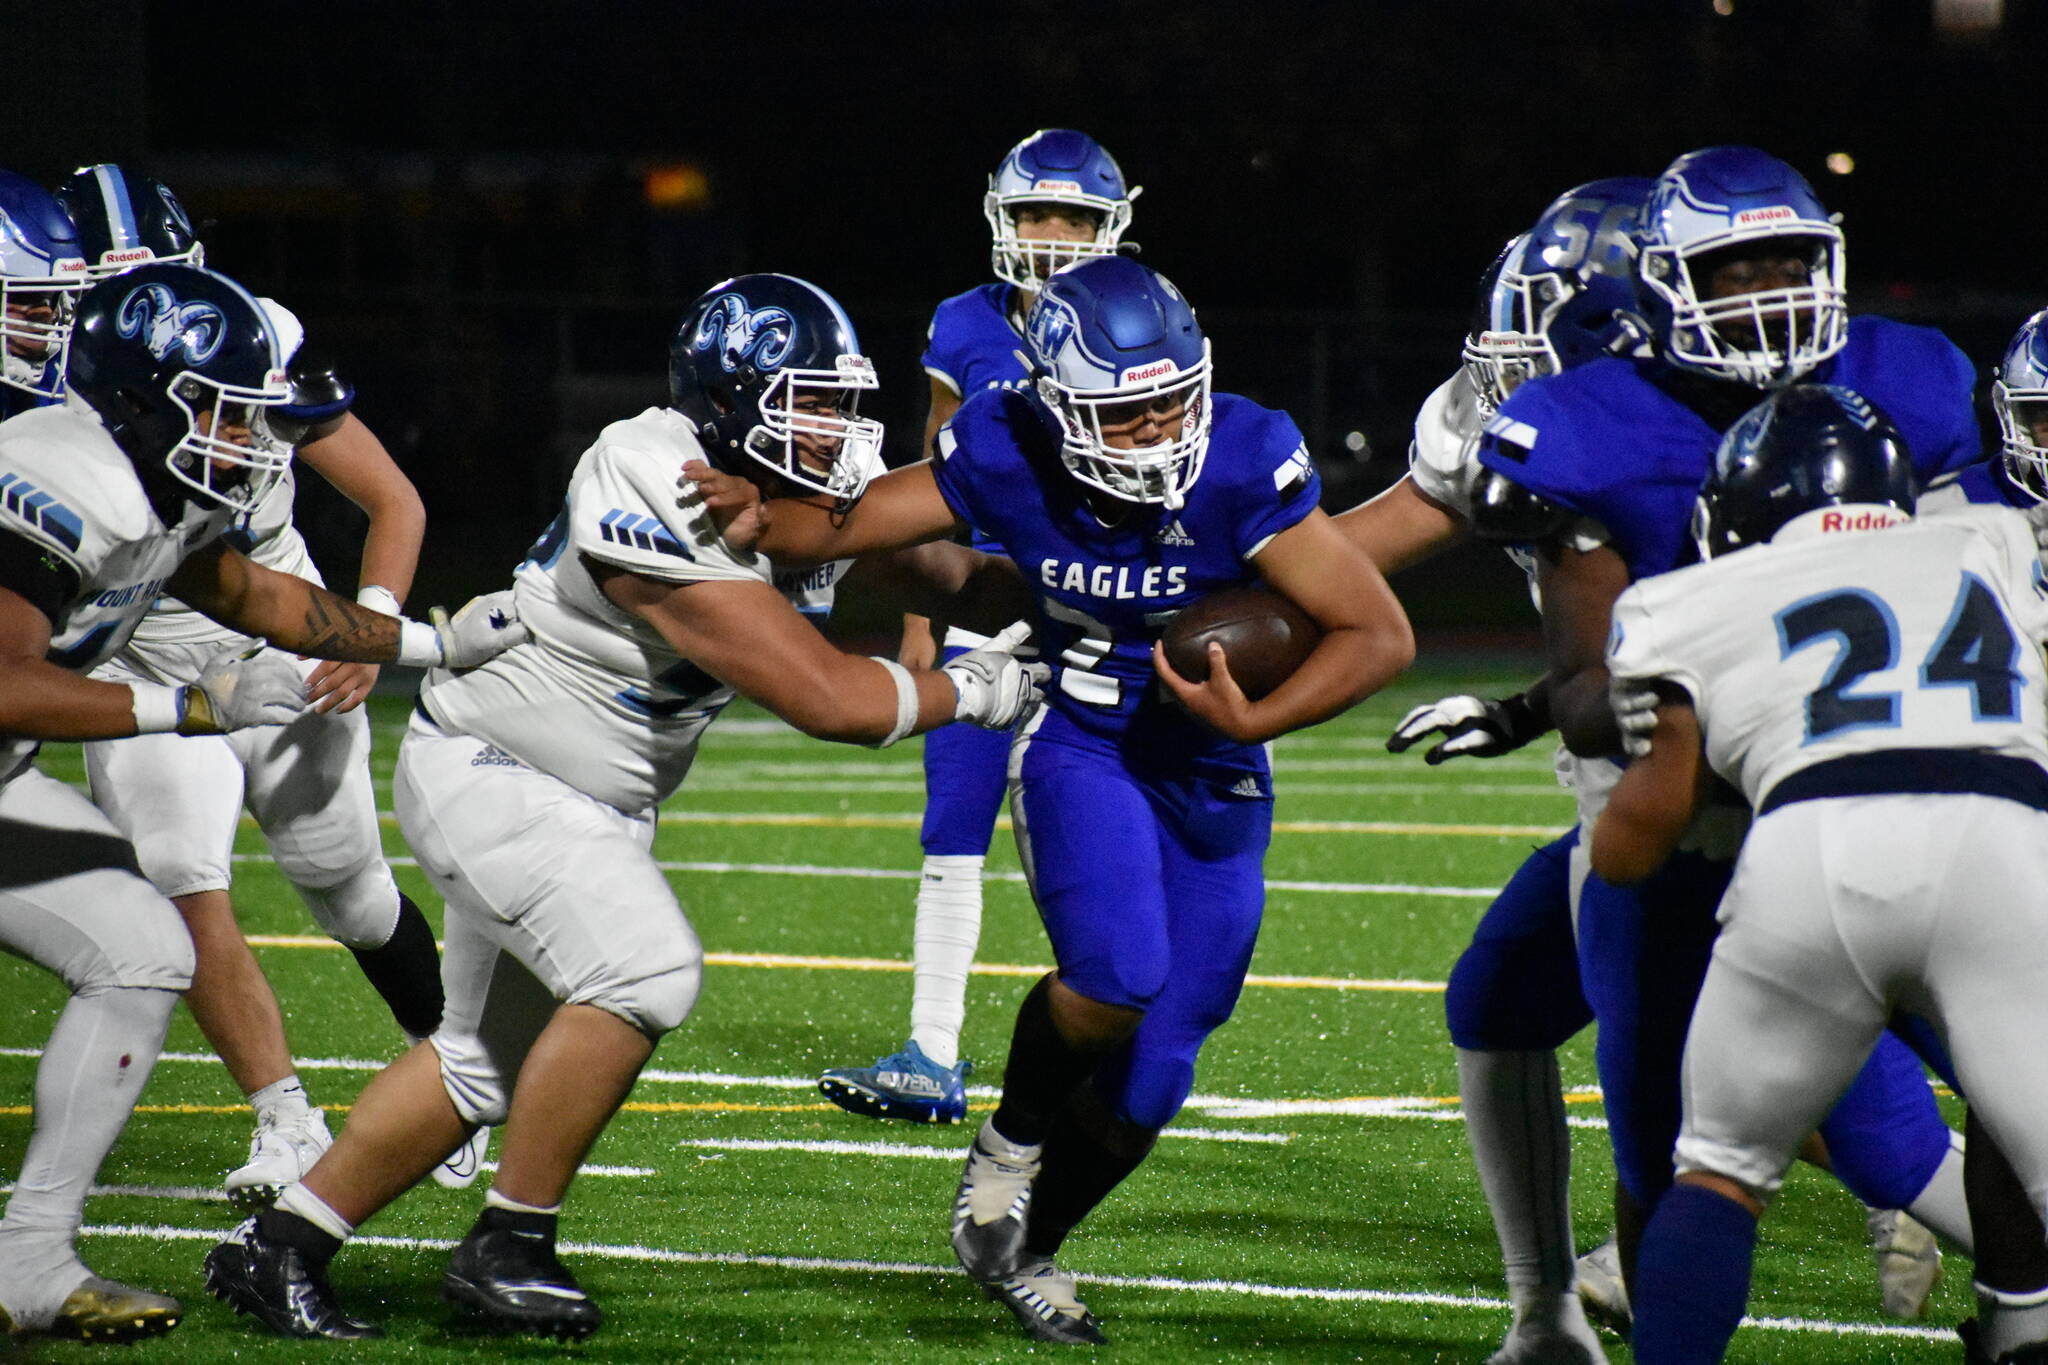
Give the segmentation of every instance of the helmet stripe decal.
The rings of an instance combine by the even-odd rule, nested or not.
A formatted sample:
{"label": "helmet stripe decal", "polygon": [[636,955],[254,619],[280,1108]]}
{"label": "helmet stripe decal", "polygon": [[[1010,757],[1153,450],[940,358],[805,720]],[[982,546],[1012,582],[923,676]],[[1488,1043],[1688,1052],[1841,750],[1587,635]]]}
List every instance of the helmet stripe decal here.
{"label": "helmet stripe decal", "polygon": [[833,297],[814,284],[796,277],[784,276],[783,278],[804,286],[829,308],[838,324],[843,328],[850,346],[857,352],[859,348],[856,331],[849,317]]}
{"label": "helmet stripe decal", "polygon": [[140,243],[139,229],[133,214],[125,179],[117,165],[104,164],[94,168],[93,173],[106,209],[108,221],[114,232],[114,246],[120,249],[128,249]]}

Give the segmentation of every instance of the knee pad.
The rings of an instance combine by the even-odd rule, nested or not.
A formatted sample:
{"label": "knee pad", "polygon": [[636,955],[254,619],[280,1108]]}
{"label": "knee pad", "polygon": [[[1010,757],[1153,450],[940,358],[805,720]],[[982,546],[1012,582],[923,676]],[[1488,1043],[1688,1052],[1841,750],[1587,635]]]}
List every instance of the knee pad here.
{"label": "knee pad", "polygon": [[1193,1087],[1194,1069],[1192,1058],[1154,1056],[1134,1055],[1115,1094],[1107,1097],[1114,1112],[1134,1129],[1155,1133],[1167,1126],[1185,1102]]}
{"label": "knee pad", "polygon": [[680,1025],[693,1008],[701,986],[702,955],[700,951],[681,964],[632,981],[608,985],[569,1002],[597,1007],[618,1017],[651,1038],[658,1038]]}
{"label": "knee pad", "polygon": [[473,1036],[452,1034],[444,1031],[435,1034],[429,1041],[437,1053],[443,1086],[459,1116],[467,1123],[489,1126],[502,1125],[508,1113],[512,1078],[502,1074],[492,1061],[480,1040]]}
{"label": "knee pad", "polygon": [[397,923],[399,912],[398,891],[388,865],[378,856],[340,880],[321,887],[294,884],[316,924],[333,939],[352,949],[374,949],[388,942]]}

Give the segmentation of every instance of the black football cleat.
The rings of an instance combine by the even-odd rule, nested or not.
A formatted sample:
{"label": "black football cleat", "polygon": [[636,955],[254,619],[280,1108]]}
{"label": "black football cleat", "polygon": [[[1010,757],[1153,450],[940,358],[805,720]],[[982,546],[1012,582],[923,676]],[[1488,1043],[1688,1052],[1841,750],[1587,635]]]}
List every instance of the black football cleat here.
{"label": "black football cleat", "polygon": [[252,1217],[205,1256],[205,1287],[239,1314],[251,1315],[277,1335],[304,1339],[357,1340],[383,1338],[383,1328],[352,1318],[340,1308],[323,1267],[299,1248],[263,1236]]}
{"label": "black football cleat", "polygon": [[486,1317],[499,1327],[567,1341],[585,1340],[600,1328],[604,1317],[557,1256],[552,1236],[506,1224],[509,1220],[492,1219],[493,1210],[488,1210],[454,1251],[443,1279],[443,1298]]}

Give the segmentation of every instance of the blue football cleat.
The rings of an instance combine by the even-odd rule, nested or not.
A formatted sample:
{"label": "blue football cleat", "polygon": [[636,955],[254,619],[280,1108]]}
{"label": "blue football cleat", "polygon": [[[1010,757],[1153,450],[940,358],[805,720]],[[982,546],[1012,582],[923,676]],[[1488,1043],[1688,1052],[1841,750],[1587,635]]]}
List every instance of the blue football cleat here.
{"label": "blue football cleat", "polygon": [[881,1058],[872,1066],[829,1070],[820,1077],[819,1088],[826,1098],[847,1111],[869,1117],[932,1123],[957,1123],[966,1117],[967,1105],[964,1081],[973,1065],[964,1059],[949,1070],[930,1060],[915,1041],[909,1041],[900,1052]]}

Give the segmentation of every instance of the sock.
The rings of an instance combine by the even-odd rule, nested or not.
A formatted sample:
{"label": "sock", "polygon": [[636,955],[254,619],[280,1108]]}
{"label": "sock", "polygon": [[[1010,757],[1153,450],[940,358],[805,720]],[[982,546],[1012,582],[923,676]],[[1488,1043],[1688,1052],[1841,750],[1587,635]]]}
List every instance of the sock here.
{"label": "sock", "polygon": [[9,1284],[9,1310],[19,1328],[44,1326],[87,1273],[73,1246],[88,1188],[124,1127],[156,1061],[179,993],[152,988],[114,987],[73,994],[48,1038],[35,1076],[33,1130],[0,1227],[0,1261]]}
{"label": "sock", "polygon": [[1060,1035],[1051,1015],[1050,996],[1053,974],[1046,975],[1032,988],[1018,1010],[1005,1072],[1003,1093],[991,1122],[998,1133],[1013,1143],[1026,1146],[1042,1143],[1069,1096],[1092,1072],[1103,1054],[1101,1050],[1076,1048]]}
{"label": "sock", "polygon": [[1976,1245],[1975,1280],[1996,1290],[2023,1293],[2048,1283],[2048,1241],[2038,1209],[1996,1141],[1987,1132],[1973,1107],[1966,1117],[1965,1182]]}
{"label": "sock", "polygon": [[1115,1114],[1092,1086],[1080,1086],[1054,1122],[1046,1138],[1040,1173],[1034,1184],[1025,1247],[1035,1257],[1052,1258],[1072,1229],[1145,1160],[1157,1139],[1158,1130],[1142,1128]]}
{"label": "sock", "polygon": [[485,1194],[486,1207],[501,1209],[509,1212],[549,1216],[558,1216],[562,1207],[560,1203],[549,1206],[536,1206],[520,1202],[502,1194],[494,1185]]}
{"label": "sock", "polygon": [[925,1055],[940,1066],[951,1068],[958,1063],[958,1040],[964,1018],[964,1000],[968,977],[978,945],[983,907],[983,856],[941,855],[925,857],[916,902],[913,960],[914,984],[910,1035]]}
{"label": "sock", "polygon": [[1758,1221],[1742,1206],[1715,1191],[1681,1181],[1663,1195],[1643,1235],[1632,1294],[1635,1312],[1631,1342],[1638,1365],[1714,1365],[1722,1360],[1745,1311]]}
{"label": "sock", "polygon": [[257,1229],[265,1237],[299,1249],[317,1264],[325,1265],[355,1231],[354,1226],[300,1182],[286,1187],[273,1206],[257,1214]]}
{"label": "sock", "polygon": [[351,950],[365,977],[384,1000],[398,1024],[412,1038],[426,1038],[439,1027],[445,1000],[432,930],[417,906],[400,892],[397,920],[390,937],[381,947]]}
{"label": "sock", "polygon": [[2020,1348],[2048,1340],[2048,1286],[2022,1293],[1991,1289],[1977,1282],[1974,1287],[1978,1306],[1979,1341],[1986,1351],[1995,1361]]}
{"label": "sock", "polygon": [[311,1103],[298,1077],[293,1074],[260,1089],[249,1096],[249,1102],[260,1123],[271,1125],[287,1123],[311,1112]]}
{"label": "sock", "polygon": [[1575,1260],[1569,1205],[1570,1143],[1555,1052],[1547,1050],[1456,1050],[1459,1086],[1468,1135],[1501,1248],[1507,1283],[1518,1301],[1525,1296],[1534,1304],[1572,1291]]}
{"label": "sock", "polygon": [[1974,1256],[1974,1240],[1964,1182],[1965,1161],[1963,1140],[1960,1135],[1952,1135],[1951,1146],[1927,1184],[1904,1211],[1966,1255]]}

